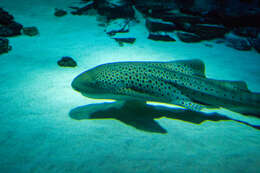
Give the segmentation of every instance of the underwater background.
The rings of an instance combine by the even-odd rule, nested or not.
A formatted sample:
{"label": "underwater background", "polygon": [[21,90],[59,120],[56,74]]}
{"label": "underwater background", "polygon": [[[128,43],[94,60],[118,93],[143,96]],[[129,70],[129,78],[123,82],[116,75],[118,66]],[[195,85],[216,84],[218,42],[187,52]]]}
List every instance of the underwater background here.
{"label": "underwater background", "polygon": [[211,0],[92,0],[0,0],[0,151],[0,173],[50,173],[54,172],[63,173],[94,173],[98,172],[129,173],[202,173],[260,173],[260,118],[253,116],[247,116],[224,109],[220,109],[210,113],[193,112],[182,108],[156,103],[126,106],[122,103],[88,98],[72,89],[71,82],[80,73],[101,64],[122,61],[166,61],[200,59],[205,63],[207,77],[222,80],[245,81],[251,91],[260,93],[260,0],[229,0],[225,1]]}

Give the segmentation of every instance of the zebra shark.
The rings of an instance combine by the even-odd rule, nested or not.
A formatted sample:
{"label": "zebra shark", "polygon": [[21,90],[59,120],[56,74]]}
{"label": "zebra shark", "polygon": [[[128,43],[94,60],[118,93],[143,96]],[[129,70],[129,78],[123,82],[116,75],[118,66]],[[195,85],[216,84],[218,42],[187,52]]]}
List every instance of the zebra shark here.
{"label": "zebra shark", "polygon": [[207,78],[205,74],[205,64],[200,60],[194,59],[192,60],[184,60],[165,62],[117,62],[104,64],[97,66],[78,75],[71,83],[72,88],[86,96],[91,98],[104,99],[124,100],[127,101],[133,100],[144,101],[152,101],[172,104],[184,107],[193,111],[200,111],[205,108],[225,108],[235,112],[247,115],[251,115],[260,117],[260,93],[256,93],[249,91],[247,84],[243,81],[218,80]]}

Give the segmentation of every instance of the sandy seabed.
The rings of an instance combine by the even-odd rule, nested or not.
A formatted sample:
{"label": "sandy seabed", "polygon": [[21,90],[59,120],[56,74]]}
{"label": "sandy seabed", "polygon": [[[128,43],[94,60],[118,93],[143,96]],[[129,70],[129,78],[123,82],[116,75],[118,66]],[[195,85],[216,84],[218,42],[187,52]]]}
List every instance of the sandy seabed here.
{"label": "sandy seabed", "polygon": [[[179,41],[172,43],[157,42],[147,39],[148,33],[144,26],[144,20],[140,19],[141,23],[133,24],[128,35],[137,37],[135,44],[121,47],[104,33],[104,28],[99,26],[95,16],[74,16],[70,14],[59,19],[53,15],[55,8],[63,8],[69,11],[69,6],[78,5],[77,0],[41,0],[28,0],[24,1],[16,0],[1,0],[0,6],[15,16],[15,20],[25,26],[35,26],[40,30],[40,35],[35,37],[22,36],[9,38],[12,49],[9,53],[0,55],[0,154],[0,172],[6,173],[53,172],[77,172],[92,173],[96,172],[131,173],[135,172],[142,173],[199,173],[203,172],[218,173],[255,173],[260,172],[260,132],[251,125],[260,125],[260,119],[249,117],[223,110],[218,111],[216,116],[208,116],[183,110],[157,106],[140,107],[140,111],[127,107],[122,106],[118,103],[106,103],[102,100],[95,100],[87,98],[72,90],[70,84],[73,78],[81,72],[97,65],[108,62],[125,61],[163,61],[198,58],[204,61],[206,65],[206,75],[211,78],[231,80],[241,80],[246,81],[250,90],[260,93],[260,55],[253,50],[244,52],[235,50],[222,44],[217,44],[213,41],[194,44],[187,44]],[[78,62],[78,68],[60,68],[56,62],[63,56],[71,56]],[[205,43],[212,44],[208,48]],[[239,120],[246,123],[241,123],[234,120]]]}

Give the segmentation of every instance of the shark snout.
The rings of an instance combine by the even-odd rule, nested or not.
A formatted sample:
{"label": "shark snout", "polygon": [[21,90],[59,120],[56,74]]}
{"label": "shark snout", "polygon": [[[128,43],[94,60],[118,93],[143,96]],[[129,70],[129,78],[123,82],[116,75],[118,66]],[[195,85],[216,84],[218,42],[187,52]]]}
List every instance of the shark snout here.
{"label": "shark snout", "polygon": [[83,92],[89,92],[91,90],[92,86],[92,84],[95,80],[95,79],[92,74],[91,72],[87,71],[88,72],[84,72],[79,75],[75,78],[73,80],[71,84],[72,88],[77,91],[82,93]]}
{"label": "shark snout", "polygon": [[79,79],[78,78],[77,76],[75,79],[74,78],[71,84],[71,87],[75,90],[80,92],[82,89],[81,83]]}

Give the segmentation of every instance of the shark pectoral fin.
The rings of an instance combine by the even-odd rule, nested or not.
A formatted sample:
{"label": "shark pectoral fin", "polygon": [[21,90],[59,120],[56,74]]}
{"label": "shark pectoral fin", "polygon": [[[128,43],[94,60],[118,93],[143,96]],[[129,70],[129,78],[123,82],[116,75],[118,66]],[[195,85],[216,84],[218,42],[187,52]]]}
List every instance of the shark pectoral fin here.
{"label": "shark pectoral fin", "polygon": [[204,109],[215,109],[220,107],[218,107],[209,105],[205,105],[198,103],[197,103],[187,100],[183,101],[180,101],[182,102],[177,104],[181,106],[182,106],[193,111],[194,111],[198,112],[203,110]]}
{"label": "shark pectoral fin", "polygon": [[122,93],[129,96],[133,97],[133,100],[146,100],[148,101],[151,96],[149,94],[142,92],[143,91],[137,88],[123,88],[123,93],[121,90],[121,94]]}

